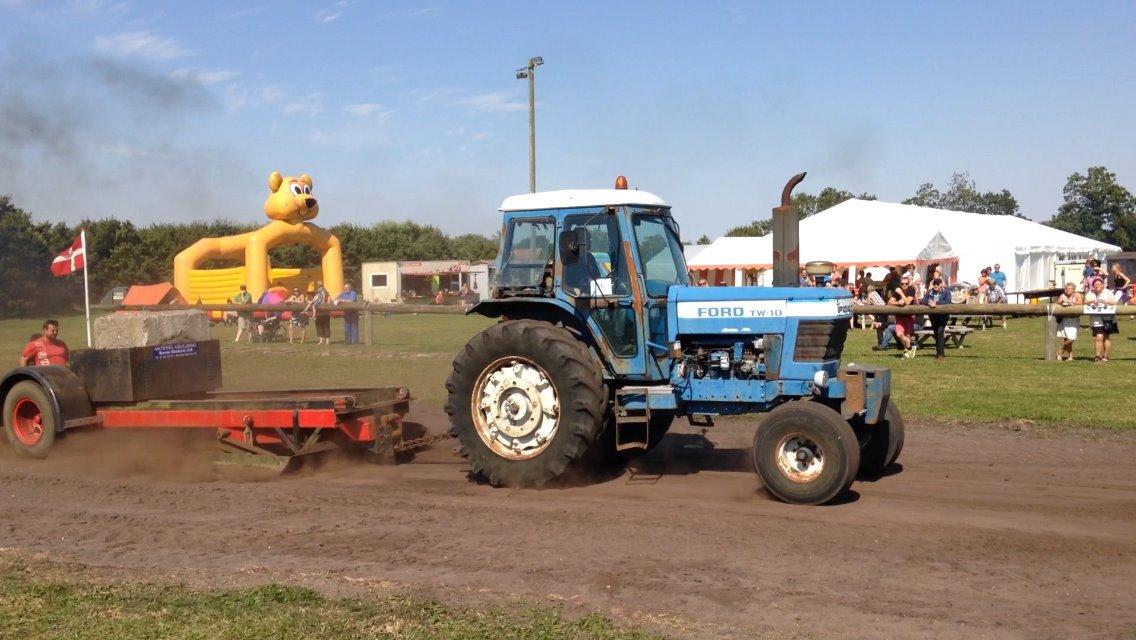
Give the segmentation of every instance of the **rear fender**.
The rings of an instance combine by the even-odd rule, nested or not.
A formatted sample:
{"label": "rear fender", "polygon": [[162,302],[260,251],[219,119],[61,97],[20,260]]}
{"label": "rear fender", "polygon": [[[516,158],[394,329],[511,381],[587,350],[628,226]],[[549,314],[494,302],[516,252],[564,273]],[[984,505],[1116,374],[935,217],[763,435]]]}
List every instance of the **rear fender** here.
{"label": "rear fender", "polygon": [[56,431],[61,432],[68,428],[90,423],[94,413],[89,397],[80,379],[67,367],[52,365],[48,366],[20,367],[7,373],[0,382],[0,401],[6,398],[13,386],[22,381],[31,381],[41,386],[50,398],[56,421]]}
{"label": "rear fender", "polygon": [[538,301],[518,298],[481,301],[473,306],[467,313],[506,320],[531,319],[562,325],[579,336],[580,340],[587,344],[602,366],[604,377],[609,380],[614,379],[619,372],[613,368],[613,363],[620,363],[620,359],[616,358],[602,332],[592,321],[588,320],[571,305],[561,300],[553,298]]}

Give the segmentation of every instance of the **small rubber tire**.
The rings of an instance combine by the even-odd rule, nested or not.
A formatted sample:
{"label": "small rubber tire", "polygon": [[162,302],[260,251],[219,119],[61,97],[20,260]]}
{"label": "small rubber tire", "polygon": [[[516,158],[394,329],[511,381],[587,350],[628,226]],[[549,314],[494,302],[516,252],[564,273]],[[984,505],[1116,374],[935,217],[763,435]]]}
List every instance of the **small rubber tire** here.
{"label": "small rubber tire", "polygon": [[[771,411],[759,425],[755,434],[752,456],[755,469],[766,489],[775,497],[787,503],[816,505],[830,502],[845,492],[852,484],[860,464],[860,451],[858,442],[850,425],[839,413],[820,403],[808,401],[793,401],[781,405]],[[818,446],[823,465],[816,478],[807,480],[796,479],[781,469],[778,461],[783,440],[803,436]]]}
{"label": "small rubber tire", "polygon": [[[493,325],[472,338],[454,359],[452,371],[446,383],[448,397],[445,409],[451,420],[450,433],[457,439],[459,453],[469,461],[472,471],[495,486],[538,487],[562,476],[572,463],[578,463],[596,439],[603,424],[606,399],[601,372],[587,346],[565,328],[535,320],[510,320]],[[520,460],[509,459],[493,451],[480,436],[473,417],[473,394],[478,381],[487,368],[509,357],[518,357],[530,361],[545,371],[557,395],[559,416],[555,431],[543,449],[531,458]]]}
{"label": "small rubber tire", "polygon": [[889,400],[883,419],[872,425],[866,425],[859,416],[850,421],[859,441],[861,457],[858,475],[865,478],[880,478],[888,467],[896,461],[903,449],[905,437],[905,425],[896,403]]}
{"label": "small rubber tire", "polygon": [[37,382],[25,380],[15,384],[5,397],[3,407],[4,430],[6,438],[16,454],[22,457],[42,459],[46,457],[55,440],[58,419],[46,390]]}

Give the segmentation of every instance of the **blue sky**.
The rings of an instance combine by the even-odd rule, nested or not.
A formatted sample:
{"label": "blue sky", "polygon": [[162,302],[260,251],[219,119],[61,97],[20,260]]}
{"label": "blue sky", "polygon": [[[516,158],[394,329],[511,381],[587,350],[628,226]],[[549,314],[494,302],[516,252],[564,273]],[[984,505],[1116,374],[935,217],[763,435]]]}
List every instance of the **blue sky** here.
{"label": "blue sky", "polygon": [[89,0],[63,3],[0,0],[0,190],[41,219],[74,221],[112,215],[140,223],[216,218],[258,222],[270,171],[313,176],[324,223],[412,219],[455,233],[496,231],[501,198],[527,190],[527,86],[513,74],[532,55],[544,56],[537,80],[538,189],[608,187],[618,173],[670,201],[687,237],[719,234],[729,227],[768,216],[786,178],[808,169],[805,191],[830,185],[900,201],[927,180],[943,186],[954,171],[968,171],[981,190],[1009,188],[1028,217],[1045,220],[1056,210],[1067,175],[1099,163],[1108,166],[1130,190],[1136,190],[1136,3],[962,3],[797,3],[677,2],[605,3],[230,2],[148,3]]}

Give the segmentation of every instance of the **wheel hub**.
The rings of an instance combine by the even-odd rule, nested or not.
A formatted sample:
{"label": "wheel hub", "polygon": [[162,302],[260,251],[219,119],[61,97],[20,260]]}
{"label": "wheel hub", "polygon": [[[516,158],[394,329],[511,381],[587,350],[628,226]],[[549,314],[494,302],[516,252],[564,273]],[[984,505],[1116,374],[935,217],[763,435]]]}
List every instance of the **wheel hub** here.
{"label": "wheel hub", "polygon": [[38,405],[30,399],[24,398],[18,401],[13,409],[12,424],[14,433],[20,442],[28,446],[33,446],[39,442],[43,435],[43,417]]}
{"label": "wheel hub", "polygon": [[484,370],[476,386],[473,397],[475,422],[480,437],[494,452],[511,459],[528,459],[540,453],[555,434],[559,419],[559,401],[554,387],[546,372],[536,364],[522,358],[510,358],[493,363]]}
{"label": "wheel hub", "polygon": [[811,439],[801,434],[791,434],[782,438],[779,442],[776,449],[776,457],[778,469],[787,477],[796,482],[809,482],[815,480],[823,471],[825,461],[820,445]]}

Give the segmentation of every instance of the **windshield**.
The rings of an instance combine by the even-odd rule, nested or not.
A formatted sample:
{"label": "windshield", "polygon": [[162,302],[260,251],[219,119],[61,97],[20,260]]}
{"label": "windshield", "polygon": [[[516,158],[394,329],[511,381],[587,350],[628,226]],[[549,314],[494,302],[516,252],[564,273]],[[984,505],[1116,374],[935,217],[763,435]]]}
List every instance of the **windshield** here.
{"label": "windshield", "polygon": [[668,288],[673,285],[689,285],[689,276],[683,253],[682,247],[672,221],[667,217],[658,215],[653,214],[640,214],[633,217],[633,228],[648,297],[666,297]]}
{"label": "windshield", "polygon": [[553,219],[525,219],[513,220],[510,224],[504,245],[500,271],[497,276],[497,285],[505,289],[530,289],[540,287],[543,279],[550,271],[554,241],[555,225]]}

